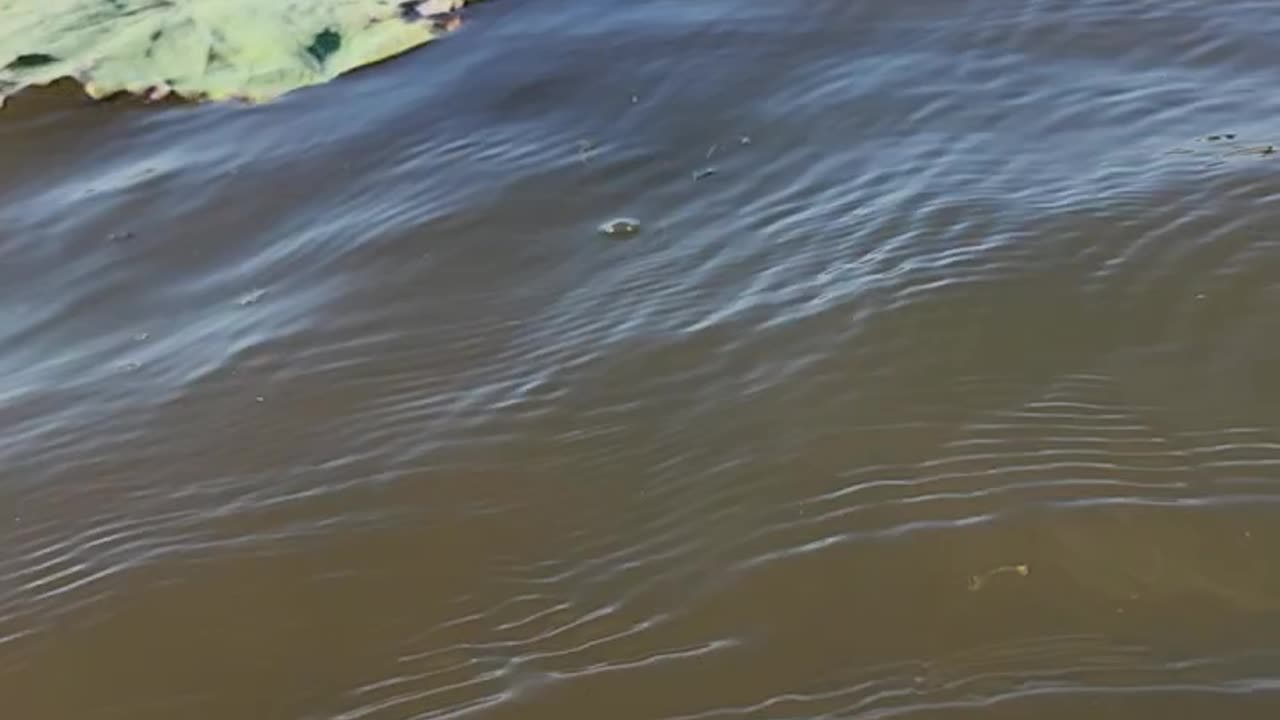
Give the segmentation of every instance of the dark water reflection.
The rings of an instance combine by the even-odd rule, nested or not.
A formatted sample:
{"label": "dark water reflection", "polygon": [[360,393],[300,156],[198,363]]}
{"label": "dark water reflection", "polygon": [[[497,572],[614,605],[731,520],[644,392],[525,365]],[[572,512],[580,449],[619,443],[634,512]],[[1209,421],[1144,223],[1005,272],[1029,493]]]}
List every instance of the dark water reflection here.
{"label": "dark water reflection", "polygon": [[[0,638],[0,694],[8,715],[25,718],[765,718],[1272,717],[1280,699],[1280,580],[1274,568],[1280,454],[1275,213],[1280,186],[1274,52],[1280,17],[1264,2],[823,1],[810,3],[512,0],[478,5],[462,33],[423,51],[264,108],[90,105],[65,88],[20,97],[0,114]],[[634,216],[642,232],[626,240],[599,235],[601,222]]]}

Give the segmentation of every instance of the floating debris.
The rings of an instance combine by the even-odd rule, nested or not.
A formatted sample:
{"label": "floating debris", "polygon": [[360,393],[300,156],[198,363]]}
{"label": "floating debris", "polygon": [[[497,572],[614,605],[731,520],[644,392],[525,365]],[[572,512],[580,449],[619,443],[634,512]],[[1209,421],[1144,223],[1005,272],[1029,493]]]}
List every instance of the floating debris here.
{"label": "floating debris", "polygon": [[1218,161],[1224,158],[1256,156],[1264,157],[1276,155],[1278,151],[1276,144],[1247,144],[1239,140],[1237,133],[1220,133],[1195,138],[1194,143],[1207,143],[1212,144],[1213,148],[1196,149],[1189,147],[1172,148],[1168,154],[1185,155],[1207,155]]}
{"label": "floating debris", "polygon": [[1226,153],[1227,156],[1253,155],[1260,156],[1274,155],[1277,151],[1275,145],[1267,144],[1269,145],[1259,145],[1242,147],[1238,147]]}
{"label": "floating debris", "polygon": [[628,218],[618,218],[609,221],[603,224],[599,227],[599,231],[606,236],[622,238],[635,236],[642,230],[639,221]]}
{"label": "floating debris", "polygon": [[267,290],[263,289],[257,289],[241,297],[237,302],[241,306],[249,306],[257,303],[267,294]]}
{"label": "floating debris", "polygon": [[970,576],[968,580],[968,590],[975,591],[982,589],[993,577],[1003,574],[1014,574],[1021,577],[1025,577],[1029,575],[1029,566],[1025,564],[1018,564],[998,567],[987,571],[981,574]]}

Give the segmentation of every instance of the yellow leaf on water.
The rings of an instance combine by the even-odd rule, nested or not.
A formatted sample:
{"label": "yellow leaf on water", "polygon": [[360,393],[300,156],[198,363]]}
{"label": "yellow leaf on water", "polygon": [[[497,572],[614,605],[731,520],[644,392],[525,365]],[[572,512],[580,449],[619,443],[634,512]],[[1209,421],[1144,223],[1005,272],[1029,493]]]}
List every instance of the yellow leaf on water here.
{"label": "yellow leaf on water", "polygon": [[416,3],[397,0],[45,0],[0,0],[0,102],[22,89],[67,78],[79,81],[91,97],[104,98],[121,92],[156,97],[172,94],[191,99],[268,101],[294,89],[323,83],[351,70],[392,57],[442,36],[457,24],[457,12],[468,0],[424,0]]}

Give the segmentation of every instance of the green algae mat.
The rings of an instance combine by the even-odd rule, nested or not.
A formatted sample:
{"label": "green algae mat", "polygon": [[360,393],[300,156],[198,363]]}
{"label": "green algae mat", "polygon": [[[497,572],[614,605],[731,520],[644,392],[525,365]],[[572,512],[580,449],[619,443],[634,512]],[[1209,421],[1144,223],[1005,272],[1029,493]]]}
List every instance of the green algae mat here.
{"label": "green algae mat", "polygon": [[25,88],[68,78],[78,81],[94,99],[124,93],[159,98],[170,94],[193,100],[239,100],[263,103],[298,88],[324,83],[351,70],[395,56],[439,37],[456,25],[458,9],[468,0],[424,0],[416,3],[393,0],[0,0],[0,102]]}

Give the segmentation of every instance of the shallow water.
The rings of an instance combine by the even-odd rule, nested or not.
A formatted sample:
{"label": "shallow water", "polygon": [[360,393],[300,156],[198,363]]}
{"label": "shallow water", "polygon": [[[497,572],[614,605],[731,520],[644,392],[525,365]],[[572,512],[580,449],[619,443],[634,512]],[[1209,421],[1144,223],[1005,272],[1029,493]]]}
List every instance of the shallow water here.
{"label": "shallow water", "polygon": [[[261,108],[88,103],[66,87],[19,97],[0,113],[0,690],[7,716],[27,718],[596,718],[640,719],[1273,717],[1280,704],[1280,575],[1274,567],[1280,494],[1280,248],[1276,234],[1280,131],[1273,3],[1245,1],[816,0],[805,5],[721,0],[497,0],[474,7],[459,34],[402,58]],[[600,224],[625,216],[641,223],[635,236],[602,236]]]}

